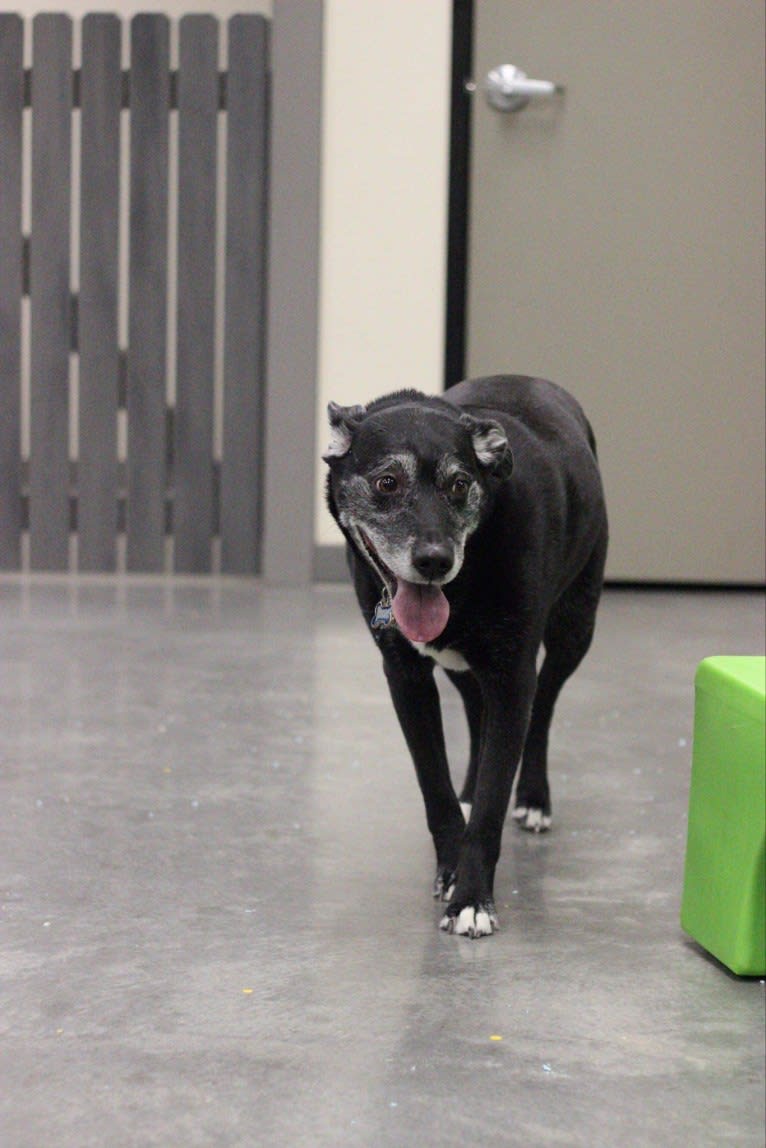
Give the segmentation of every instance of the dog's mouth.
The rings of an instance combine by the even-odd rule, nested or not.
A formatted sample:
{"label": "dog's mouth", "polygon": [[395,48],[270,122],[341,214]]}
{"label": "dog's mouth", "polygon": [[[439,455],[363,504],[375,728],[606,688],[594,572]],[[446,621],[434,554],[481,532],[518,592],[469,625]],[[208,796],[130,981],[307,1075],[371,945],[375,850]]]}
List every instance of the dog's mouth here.
{"label": "dog's mouth", "polygon": [[432,642],[444,631],[449,618],[450,606],[441,586],[435,583],[415,583],[396,576],[382,560],[371,541],[364,531],[359,528],[359,535],[370,562],[379,575],[390,595],[394,618],[400,630],[410,641],[427,643]]}

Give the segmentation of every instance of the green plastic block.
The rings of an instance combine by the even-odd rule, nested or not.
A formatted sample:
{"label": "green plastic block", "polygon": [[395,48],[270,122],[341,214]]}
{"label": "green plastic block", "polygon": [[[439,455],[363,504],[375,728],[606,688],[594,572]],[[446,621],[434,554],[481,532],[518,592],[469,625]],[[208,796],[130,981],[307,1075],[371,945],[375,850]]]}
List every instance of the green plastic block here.
{"label": "green plastic block", "polygon": [[739,975],[764,975],[766,969],[766,657],[732,656],[707,658],[699,664],[695,680],[694,741],[681,924],[685,931],[731,970]]}

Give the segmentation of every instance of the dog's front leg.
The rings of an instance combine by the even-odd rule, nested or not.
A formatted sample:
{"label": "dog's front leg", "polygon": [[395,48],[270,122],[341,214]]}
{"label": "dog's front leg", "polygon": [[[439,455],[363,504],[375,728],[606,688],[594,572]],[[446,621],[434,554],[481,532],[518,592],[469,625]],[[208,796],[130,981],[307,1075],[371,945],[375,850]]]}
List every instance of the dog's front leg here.
{"label": "dog's front leg", "polygon": [[457,878],[450,905],[439,926],[446,931],[472,937],[490,935],[498,926],[493,893],[495,871],[500,852],[502,833],[517,767],[521,757],[534,697],[536,679],[534,661],[528,658],[515,673],[490,674],[481,680],[485,708],[482,741],[473,802],[458,861]]}
{"label": "dog's front leg", "polygon": [[428,827],[433,838],[437,860],[437,870],[433,890],[435,897],[447,898],[452,888],[465,826],[465,820],[451,780],[445,746],[439,697],[431,662],[396,638],[384,652],[384,667],[393,703],[415,767],[417,778],[424,800]]}

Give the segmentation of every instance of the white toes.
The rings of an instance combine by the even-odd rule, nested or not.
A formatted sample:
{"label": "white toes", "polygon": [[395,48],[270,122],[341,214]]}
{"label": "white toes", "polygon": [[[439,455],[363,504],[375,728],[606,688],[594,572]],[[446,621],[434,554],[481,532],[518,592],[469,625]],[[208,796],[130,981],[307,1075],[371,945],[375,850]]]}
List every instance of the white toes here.
{"label": "white toes", "polygon": [[476,915],[476,911],[471,907],[466,907],[459,915],[455,922],[455,932],[459,935],[464,935],[471,936],[475,935]]}
{"label": "white toes", "polygon": [[512,816],[520,825],[525,830],[536,833],[540,833],[548,830],[552,822],[551,816],[546,814],[539,808],[522,806],[517,806],[513,811]]}
{"label": "white toes", "polygon": [[[473,929],[471,928],[470,919],[466,930],[468,936],[478,937],[482,936],[491,935],[494,931],[491,915],[486,910],[480,910],[474,913]],[[465,909],[460,917],[461,919],[466,912]],[[469,914],[472,911],[468,910]]]}
{"label": "white toes", "polygon": [[440,922],[440,928],[454,934],[471,938],[478,938],[484,936],[490,936],[499,926],[498,917],[489,907],[481,907],[467,906],[456,916],[445,915]]}
{"label": "white toes", "polygon": [[443,875],[437,875],[432,890],[434,899],[440,900],[446,902],[450,901],[455,887],[454,880],[446,887]]}

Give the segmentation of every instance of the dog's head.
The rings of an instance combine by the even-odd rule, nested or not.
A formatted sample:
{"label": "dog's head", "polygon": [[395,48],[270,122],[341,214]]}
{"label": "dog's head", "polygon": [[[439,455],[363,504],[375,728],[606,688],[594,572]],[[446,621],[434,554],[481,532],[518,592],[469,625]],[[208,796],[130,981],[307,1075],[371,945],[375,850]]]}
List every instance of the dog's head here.
{"label": "dog's head", "polygon": [[467,540],[477,528],[492,488],[511,473],[512,461],[506,433],[498,421],[474,418],[441,399],[429,398],[416,392],[400,392],[365,407],[328,405],[331,437],[324,459],[329,464],[328,497],[330,509],[360,555],[371,565],[392,596],[394,617],[403,633],[413,641],[433,641],[446,626],[450,609],[441,587],[454,579],[461,569]]}

